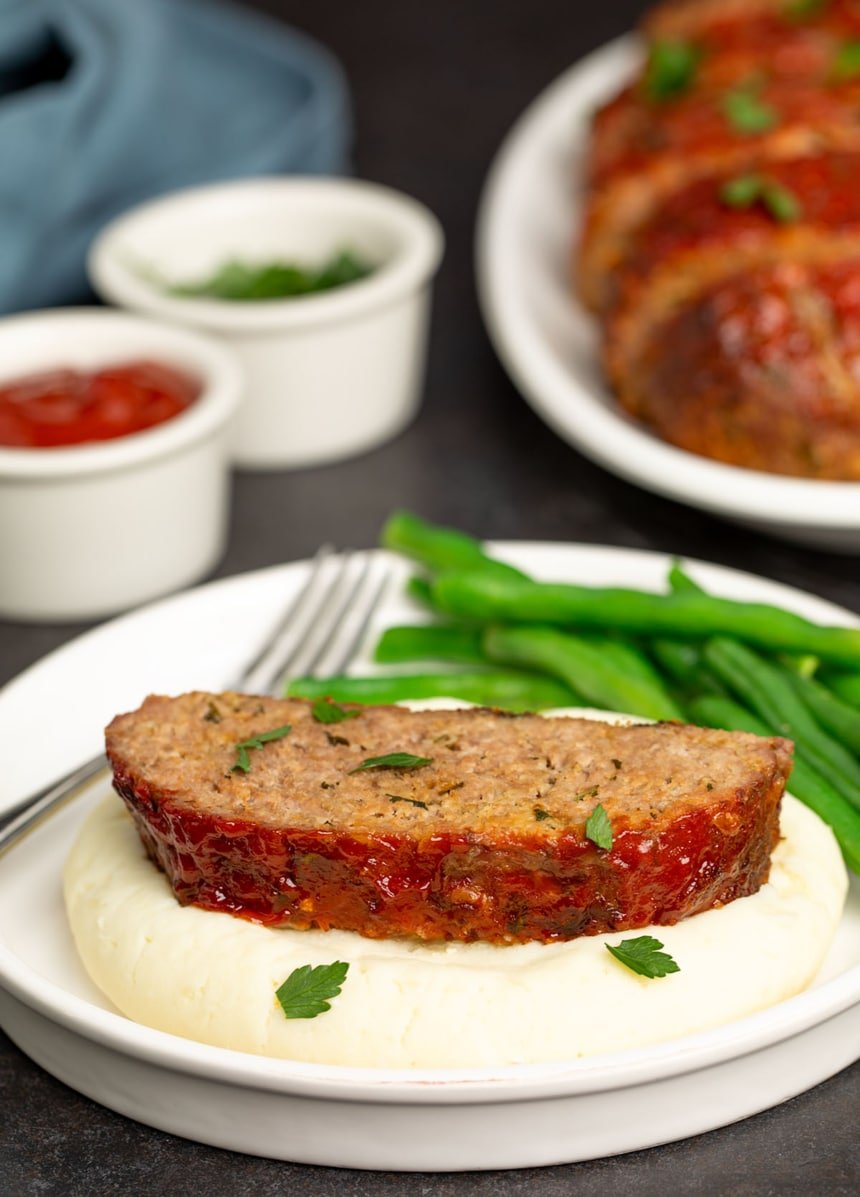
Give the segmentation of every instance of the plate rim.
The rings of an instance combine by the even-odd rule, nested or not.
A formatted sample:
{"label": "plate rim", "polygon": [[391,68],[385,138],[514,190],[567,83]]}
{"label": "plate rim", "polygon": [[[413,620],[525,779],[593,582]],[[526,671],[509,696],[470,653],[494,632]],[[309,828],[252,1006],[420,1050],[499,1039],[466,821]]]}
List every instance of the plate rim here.
{"label": "plate rim", "polygon": [[[860,482],[805,479],[742,468],[695,455],[657,438],[620,411],[613,397],[572,379],[546,346],[525,299],[526,288],[517,283],[518,216],[515,201],[522,165],[537,148],[559,150],[550,132],[565,112],[571,125],[586,110],[578,96],[602,73],[612,85],[619,85],[635,58],[638,36],[629,33],[605,43],[563,71],[530,102],[508,130],[494,156],[482,189],[475,227],[475,271],[480,310],[491,342],[504,368],[526,402],[557,435],[606,470],[650,492],[731,519],[784,527],[845,532],[860,529]],[[574,148],[584,144],[585,133],[572,138],[565,152],[573,164]],[[571,312],[592,320],[571,293]]]}
{"label": "plate rim", "polygon": [[[734,1060],[795,1037],[860,1003],[860,962],[835,977],[773,1006],[722,1026],[664,1043],[570,1061],[476,1069],[372,1069],[275,1059],[203,1044],[135,1023],[123,1015],[98,1007],[38,974],[6,945],[0,942],[0,984],[19,1001],[81,1037],[101,1043],[122,1054],[180,1073],[280,1093],[387,1104],[397,1102],[419,1105],[496,1103],[606,1092],[677,1077]],[[41,659],[18,677],[55,658],[71,644],[96,638],[104,628],[181,603],[197,602],[238,583],[253,586],[257,579],[291,568],[309,569],[310,561],[302,560],[232,575],[148,605],[80,635]],[[672,555],[647,549],[553,541],[491,541],[490,546],[501,554],[533,551],[602,553],[628,560],[643,558],[663,563]],[[692,565],[702,565],[825,603],[860,625],[860,616],[818,596],[748,572],[710,562],[684,558]]]}

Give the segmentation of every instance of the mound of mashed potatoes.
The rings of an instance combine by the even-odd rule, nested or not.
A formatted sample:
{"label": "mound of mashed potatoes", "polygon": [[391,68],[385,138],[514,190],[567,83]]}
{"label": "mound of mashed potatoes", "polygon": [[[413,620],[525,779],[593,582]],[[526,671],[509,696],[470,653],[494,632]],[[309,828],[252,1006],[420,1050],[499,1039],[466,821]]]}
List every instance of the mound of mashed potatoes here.
{"label": "mound of mashed potatoes", "polygon": [[[813,980],[839,923],[847,887],[846,871],[832,833],[812,812],[787,795],[769,882],[756,894],[667,927],[583,938],[560,944],[493,945],[366,939],[352,933],[270,929],[231,915],[178,905],[164,877],[148,859],[120,798],[106,799],[88,818],[66,864],[65,901],[77,949],[92,980],[124,1015],[140,1023],[193,1040],[241,1051],[308,1062],[387,1068],[464,1068],[566,1060],[656,1043],[727,1023],[796,994]],[[328,964],[338,959],[349,963],[348,975],[330,1010],[310,1020],[286,1020],[274,993],[297,966]],[[657,936],[681,970],[659,980],[639,977],[613,958],[604,945],[648,933]]]}

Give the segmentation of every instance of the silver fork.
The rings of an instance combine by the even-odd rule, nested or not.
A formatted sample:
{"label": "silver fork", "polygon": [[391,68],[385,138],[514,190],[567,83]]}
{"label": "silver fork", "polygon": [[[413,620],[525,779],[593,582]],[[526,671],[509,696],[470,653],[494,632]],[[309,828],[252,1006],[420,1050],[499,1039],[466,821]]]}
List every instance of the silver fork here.
{"label": "silver fork", "polygon": [[[305,675],[328,677],[342,672],[357,653],[391,578],[391,567],[372,552],[336,554],[330,546],[323,546],[316,554],[309,577],[266,638],[264,644],[227,689],[251,693],[280,694],[288,679]],[[0,854],[8,849],[34,827],[79,795],[94,776],[106,770],[107,762],[102,753],[34,796],[21,812],[0,831]]]}

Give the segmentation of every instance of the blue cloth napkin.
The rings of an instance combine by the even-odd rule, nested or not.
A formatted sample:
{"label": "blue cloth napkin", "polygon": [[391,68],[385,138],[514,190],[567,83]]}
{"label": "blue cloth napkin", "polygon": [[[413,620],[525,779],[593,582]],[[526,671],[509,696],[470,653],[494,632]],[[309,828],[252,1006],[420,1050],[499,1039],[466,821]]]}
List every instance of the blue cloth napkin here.
{"label": "blue cloth napkin", "polygon": [[325,50],[307,38],[254,14],[213,0],[0,0],[0,313],[76,301],[90,297],[83,263],[93,235],[113,216],[147,197],[204,181],[272,173],[339,173],[347,168],[350,138],[349,100],[341,69]]}

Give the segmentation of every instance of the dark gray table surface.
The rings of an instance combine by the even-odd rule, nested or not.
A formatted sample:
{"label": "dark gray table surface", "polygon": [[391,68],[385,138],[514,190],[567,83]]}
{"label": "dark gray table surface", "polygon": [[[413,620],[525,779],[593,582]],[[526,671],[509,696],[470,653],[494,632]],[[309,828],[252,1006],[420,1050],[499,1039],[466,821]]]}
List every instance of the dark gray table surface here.
{"label": "dark gray table surface", "polygon": [[[345,546],[372,546],[386,513],[400,504],[486,537],[590,542],[672,551],[743,568],[816,592],[860,612],[860,578],[856,559],[819,553],[764,538],[644,493],[603,472],[556,439],[522,402],[495,359],[479,318],[472,271],[474,218],[483,176],[504,133],[529,100],[577,57],[626,29],[645,4],[629,0],[587,6],[558,0],[413,3],[408,0],[257,0],[258,5],[323,39],[342,58],[355,93],[357,173],[413,193],[436,211],[449,240],[437,291],[425,404],[417,422],[393,443],[361,458],[329,468],[237,477],[229,546],[219,577],[309,555],[324,538]],[[238,1194],[427,1195],[501,1197],[641,1193],[838,1195],[858,1191],[856,1124],[860,1101],[860,1064],[799,1097],[743,1123],[686,1141],[613,1159],[541,1170],[436,1176],[362,1173],[297,1166],[236,1155],[187,1142],[133,1123],[74,1093],[35,1066],[4,1037],[0,1038],[0,1192],[12,1194]],[[0,624],[0,683],[79,632],[82,627]]]}

